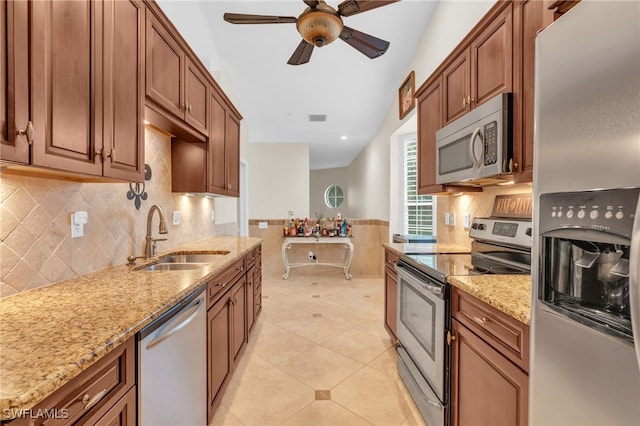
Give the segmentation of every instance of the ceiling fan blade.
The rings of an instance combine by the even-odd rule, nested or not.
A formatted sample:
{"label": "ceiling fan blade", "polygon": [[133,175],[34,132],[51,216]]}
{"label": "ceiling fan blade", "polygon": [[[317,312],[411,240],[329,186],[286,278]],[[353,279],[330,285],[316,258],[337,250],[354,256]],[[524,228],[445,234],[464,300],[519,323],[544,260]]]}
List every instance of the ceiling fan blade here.
{"label": "ceiling fan blade", "polygon": [[371,59],[377,58],[385,53],[389,46],[389,42],[361,32],[349,27],[344,26],[342,31],[339,37],[348,44],[362,53]]}
{"label": "ceiling fan blade", "polygon": [[231,23],[236,24],[265,24],[288,23],[296,23],[298,18],[294,17],[270,16],[262,15],[238,14],[236,13],[224,13],[224,20]]}
{"label": "ceiling fan blade", "polygon": [[350,16],[367,11],[390,4],[400,0],[346,0],[338,5],[338,11],[340,15],[345,16]]}
{"label": "ceiling fan blade", "polygon": [[304,2],[308,6],[312,9],[316,8],[319,2],[318,0],[303,0]]}
{"label": "ceiling fan blade", "polygon": [[314,47],[313,45],[308,43],[304,40],[302,40],[287,63],[290,65],[300,65],[309,62],[311,55],[313,51]]}

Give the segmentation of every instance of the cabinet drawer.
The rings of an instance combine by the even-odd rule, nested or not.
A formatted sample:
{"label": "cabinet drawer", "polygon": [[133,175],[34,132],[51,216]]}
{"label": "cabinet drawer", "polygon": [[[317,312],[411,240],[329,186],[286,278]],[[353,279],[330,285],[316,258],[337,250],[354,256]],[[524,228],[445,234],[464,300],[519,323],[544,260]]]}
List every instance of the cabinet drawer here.
{"label": "cabinet drawer", "polygon": [[209,281],[207,291],[208,301],[207,308],[210,308],[222,294],[221,290],[225,289],[236,281],[237,277],[245,271],[245,256],[236,261],[229,267]]}
{"label": "cabinet drawer", "polygon": [[245,259],[247,270],[248,270],[255,265],[256,262],[260,256],[260,247],[255,247],[250,253],[246,255],[246,261]]}
{"label": "cabinet drawer", "polygon": [[135,368],[134,339],[132,338],[110,352],[95,364],[83,372],[37,406],[31,411],[36,412],[40,410],[50,412],[54,409],[58,414],[58,418],[38,419],[33,423],[37,425],[64,425],[73,424],[82,418],[89,418],[110,408],[134,386],[135,378]]}
{"label": "cabinet drawer", "polygon": [[526,372],[528,372],[529,364],[529,326],[526,325],[480,300],[459,289],[454,287],[452,293],[452,316],[467,327]]}

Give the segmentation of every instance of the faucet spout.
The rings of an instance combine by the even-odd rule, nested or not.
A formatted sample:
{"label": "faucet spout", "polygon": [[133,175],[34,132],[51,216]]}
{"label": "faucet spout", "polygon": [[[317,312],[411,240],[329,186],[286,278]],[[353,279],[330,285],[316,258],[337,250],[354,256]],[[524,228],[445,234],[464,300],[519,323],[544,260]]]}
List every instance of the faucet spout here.
{"label": "faucet spout", "polygon": [[147,218],[147,231],[145,239],[146,240],[145,249],[145,256],[149,258],[155,255],[156,241],[162,241],[167,239],[153,239],[151,227],[154,212],[158,213],[160,222],[159,225],[159,234],[168,234],[167,224],[166,223],[162,207],[157,205],[153,205],[149,210]]}

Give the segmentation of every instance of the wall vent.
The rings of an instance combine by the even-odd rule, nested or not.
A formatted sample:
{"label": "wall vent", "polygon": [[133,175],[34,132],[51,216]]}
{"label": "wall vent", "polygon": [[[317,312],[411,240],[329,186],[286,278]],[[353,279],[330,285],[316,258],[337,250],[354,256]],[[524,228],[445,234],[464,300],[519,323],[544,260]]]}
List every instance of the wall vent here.
{"label": "wall vent", "polygon": [[326,114],[309,114],[308,117],[310,122],[326,122],[327,118]]}

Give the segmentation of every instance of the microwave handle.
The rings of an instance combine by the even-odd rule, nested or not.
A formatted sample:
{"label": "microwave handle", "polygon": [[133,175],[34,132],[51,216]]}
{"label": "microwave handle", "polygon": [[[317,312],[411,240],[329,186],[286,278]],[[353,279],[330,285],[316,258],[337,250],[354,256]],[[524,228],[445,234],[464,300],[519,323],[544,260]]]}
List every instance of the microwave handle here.
{"label": "microwave handle", "polygon": [[482,141],[482,137],[480,133],[480,127],[477,127],[472,134],[469,143],[469,154],[472,162],[475,168],[478,169],[481,167],[481,160],[478,160],[475,156],[474,147],[475,141],[477,137],[480,137],[481,143]]}
{"label": "microwave handle", "polygon": [[640,368],[640,198],[636,209],[633,229],[631,237],[630,254],[629,296],[631,315],[632,326],[636,356],[638,361],[638,365]]}

